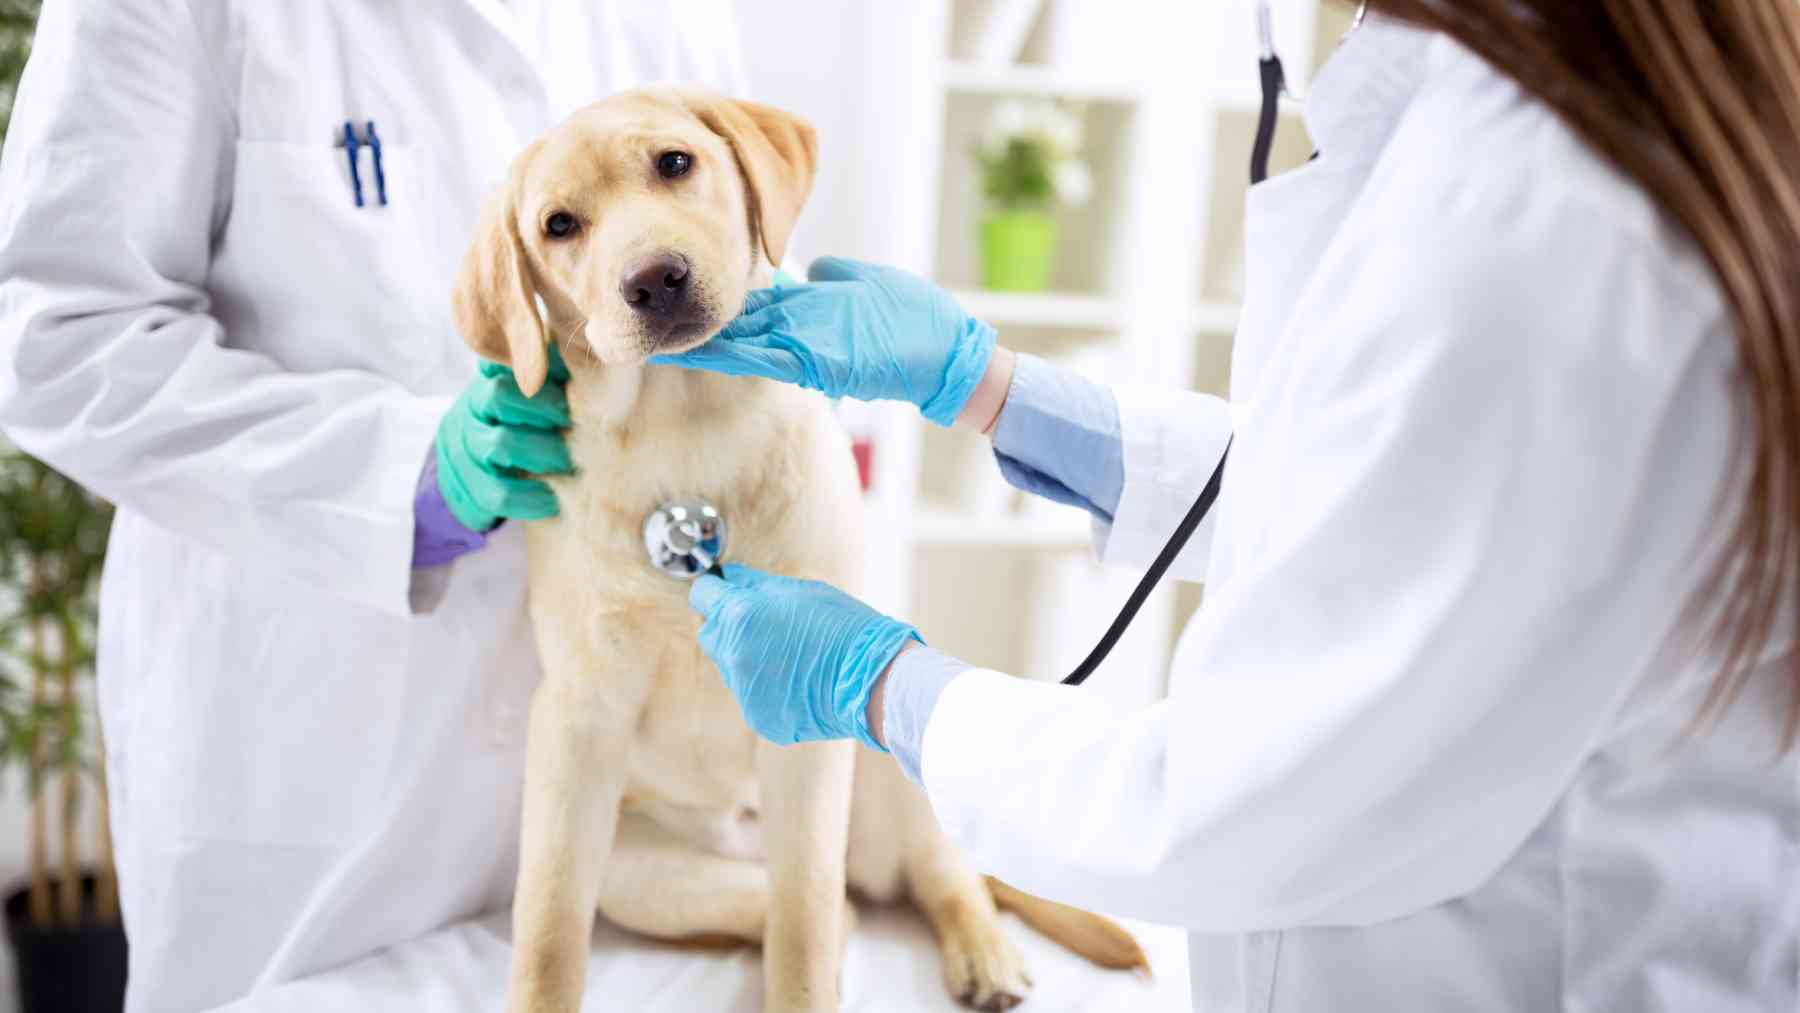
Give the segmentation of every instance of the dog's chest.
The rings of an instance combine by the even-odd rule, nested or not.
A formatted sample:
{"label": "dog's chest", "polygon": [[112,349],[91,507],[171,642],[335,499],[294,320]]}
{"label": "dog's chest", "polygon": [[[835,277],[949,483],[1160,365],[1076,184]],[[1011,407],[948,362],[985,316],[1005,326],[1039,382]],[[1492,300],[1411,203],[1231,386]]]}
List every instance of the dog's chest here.
{"label": "dog's chest", "polygon": [[[596,608],[602,612],[653,610],[671,620],[670,609],[685,615],[688,584],[653,567],[644,538],[645,522],[655,510],[673,501],[698,497],[717,509],[725,521],[725,561],[778,570],[811,553],[795,523],[806,511],[800,500],[810,449],[803,438],[782,442],[742,442],[724,439],[678,443],[660,435],[609,441],[602,447],[576,445],[576,477],[551,481],[561,505],[564,550],[591,561]],[[685,624],[672,623],[668,632],[686,634]]]}
{"label": "dog's chest", "polygon": [[699,619],[686,605],[689,586],[652,568],[641,536],[645,518],[659,503],[695,495],[714,503],[728,523],[727,560],[767,570],[853,583],[861,535],[853,460],[822,399],[797,391],[644,388],[643,397],[751,396],[726,413],[701,403],[692,411],[670,410],[670,403],[634,416],[629,425],[593,425],[579,419],[568,441],[579,473],[552,481],[561,505],[561,517],[533,533],[532,594],[556,596],[574,607],[555,610],[569,622],[587,625],[574,639],[590,646],[585,668],[606,684],[649,678],[634,730],[626,803],[701,846],[727,854],[754,849],[758,800],[754,736],[698,643]]}
{"label": "dog's chest", "polygon": [[591,561],[600,610],[685,608],[687,586],[652,567],[642,536],[645,520],[661,504],[695,496],[716,506],[726,521],[725,561],[784,573],[844,580],[843,559],[860,560],[860,501],[848,444],[823,399],[812,394],[759,381],[693,375],[667,368],[648,373],[630,399],[633,409],[610,420],[584,415],[582,402],[595,396],[571,383],[570,398],[578,421],[568,440],[577,476],[551,480],[562,508],[560,550]]}
{"label": "dog's chest", "polygon": [[657,674],[655,687],[634,731],[631,770],[626,793],[628,807],[642,808],[658,817],[658,822],[684,832],[697,844],[727,842],[747,823],[742,817],[760,808],[755,771],[756,738],[743,721],[736,704],[709,663],[696,651],[690,654],[676,650]]}

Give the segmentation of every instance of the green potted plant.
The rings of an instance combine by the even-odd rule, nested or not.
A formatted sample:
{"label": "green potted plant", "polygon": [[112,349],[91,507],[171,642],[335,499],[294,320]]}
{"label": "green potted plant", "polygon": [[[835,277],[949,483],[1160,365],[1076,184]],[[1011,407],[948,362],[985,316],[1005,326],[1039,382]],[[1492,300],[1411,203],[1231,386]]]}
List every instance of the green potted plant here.
{"label": "green potted plant", "polygon": [[0,138],[4,137],[6,125],[9,121],[14,92],[30,52],[30,45],[39,11],[40,0],[0,0]]}
{"label": "green potted plant", "polygon": [[[97,612],[95,594],[111,520],[110,507],[67,478],[25,454],[8,448],[0,451],[0,758],[23,770],[32,801],[27,879],[5,899],[7,930],[16,954],[21,1007],[27,1013],[70,1011],[116,1013],[123,1008],[126,945],[119,915],[98,722],[88,722],[83,680],[92,673]],[[88,781],[95,792],[99,816],[91,862],[84,862],[79,819],[82,789]]]}
{"label": "green potted plant", "polygon": [[987,211],[980,228],[983,286],[991,290],[1036,292],[1048,288],[1060,230],[1054,212],[1058,205],[1080,205],[1090,198],[1093,186],[1089,170],[1079,156],[1081,123],[1078,113],[1056,102],[1011,100],[995,105],[984,136],[975,154],[981,172]]}

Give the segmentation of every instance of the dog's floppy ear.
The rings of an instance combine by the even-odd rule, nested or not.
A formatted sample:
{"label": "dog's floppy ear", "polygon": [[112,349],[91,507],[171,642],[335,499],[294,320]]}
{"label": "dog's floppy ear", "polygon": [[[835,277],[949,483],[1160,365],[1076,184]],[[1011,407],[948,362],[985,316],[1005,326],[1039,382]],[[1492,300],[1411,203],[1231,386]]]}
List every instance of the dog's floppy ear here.
{"label": "dog's floppy ear", "polygon": [[528,396],[535,394],[545,382],[548,370],[547,338],[538,309],[536,293],[517,221],[516,181],[510,181],[490,198],[463,263],[453,295],[453,320],[460,333],[479,356],[511,366],[520,390]]}
{"label": "dog's floppy ear", "polygon": [[817,162],[817,134],[808,123],[784,111],[764,105],[693,92],[684,97],[688,107],[707,127],[731,144],[747,184],[753,220],[769,263],[779,266],[801,210],[811,190]]}

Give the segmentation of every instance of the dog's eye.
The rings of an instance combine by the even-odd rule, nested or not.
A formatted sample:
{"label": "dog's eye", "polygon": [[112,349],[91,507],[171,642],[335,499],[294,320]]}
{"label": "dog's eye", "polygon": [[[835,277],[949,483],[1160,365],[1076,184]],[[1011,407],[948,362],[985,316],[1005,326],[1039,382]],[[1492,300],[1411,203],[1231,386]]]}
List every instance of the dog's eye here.
{"label": "dog's eye", "polygon": [[578,230],[579,222],[571,213],[559,211],[553,213],[545,220],[544,229],[549,236],[555,238],[566,238]]}
{"label": "dog's eye", "polygon": [[660,176],[665,179],[673,179],[684,175],[691,169],[693,160],[691,155],[685,152],[677,151],[670,151],[662,154],[658,157],[656,164],[657,170]]}

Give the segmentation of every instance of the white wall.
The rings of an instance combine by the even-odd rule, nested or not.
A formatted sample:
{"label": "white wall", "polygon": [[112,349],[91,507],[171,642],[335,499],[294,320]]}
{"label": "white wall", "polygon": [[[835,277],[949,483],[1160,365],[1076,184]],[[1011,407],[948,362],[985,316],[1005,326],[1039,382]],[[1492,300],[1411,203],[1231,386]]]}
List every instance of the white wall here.
{"label": "white wall", "polygon": [[899,145],[927,143],[935,135],[929,90],[915,85],[921,70],[908,56],[931,48],[906,44],[907,34],[933,30],[905,4],[846,3],[841,0],[756,0],[738,3],[738,22],[751,98],[800,114],[816,126],[821,142],[819,174],[793,247],[800,262],[825,253],[894,263],[920,271],[928,266],[930,250],[897,225],[927,211],[934,180],[911,178],[893,168],[914,160],[895,156]]}

